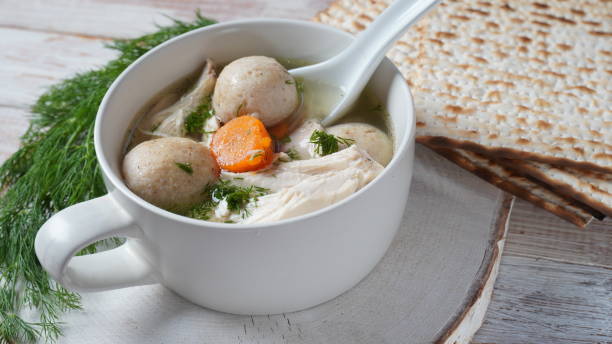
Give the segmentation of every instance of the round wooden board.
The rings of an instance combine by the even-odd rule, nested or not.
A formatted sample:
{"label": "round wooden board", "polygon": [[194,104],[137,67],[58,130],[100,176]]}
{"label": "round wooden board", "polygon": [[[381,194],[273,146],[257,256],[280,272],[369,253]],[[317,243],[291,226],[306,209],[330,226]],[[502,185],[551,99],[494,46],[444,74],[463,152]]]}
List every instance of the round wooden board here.
{"label": "round wooden board", "polygon": [[498,190],[441,158],[431,151],[419,146],[416,153],[415,171],[410,200],[405,213],[403,224],[385,257],[371,273],[353,289],[331,301],[301,312],[266,316],[240,316],[221,313],[201,308],[186,301],[159,285],[138,287],[101,293],[83,294],[83,311],[70,313],[65,316],[65,335],[61,343],[81,343],[85,337],[88,343],[251,343],[432,343],[467,343],[480,326],[490,299],[503,246],[508,216],[512,201]]}

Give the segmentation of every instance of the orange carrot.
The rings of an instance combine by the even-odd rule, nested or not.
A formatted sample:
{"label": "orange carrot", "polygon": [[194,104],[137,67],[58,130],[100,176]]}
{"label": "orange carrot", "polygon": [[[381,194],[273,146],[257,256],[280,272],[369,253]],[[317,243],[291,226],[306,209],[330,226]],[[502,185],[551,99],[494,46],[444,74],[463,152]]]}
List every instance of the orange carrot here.
{"label": "orange carrot", "polygon": [[233,172],[244,172],[257,170],[267,166],[273,161],[273,149],[272,140],[263,123],[257,118],[250,116],[241,116],[231,120],[217,130],[213,136],[210,147],[213,155],[222,169]]}

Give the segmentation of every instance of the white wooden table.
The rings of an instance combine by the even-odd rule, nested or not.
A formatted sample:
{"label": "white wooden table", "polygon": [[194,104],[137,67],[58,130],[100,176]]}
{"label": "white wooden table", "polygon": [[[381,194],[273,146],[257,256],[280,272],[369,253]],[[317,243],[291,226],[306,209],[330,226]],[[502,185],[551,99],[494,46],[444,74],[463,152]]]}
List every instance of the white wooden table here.
{"label": "white wooden table", "polygon": [[[116,55],[102,45],[112,37],[131,37],[154,30],[154,24],[169,23],[167,15],[175,18],[191,20],[195,8],[200,8],[203,15],[219,20],[252,17],[280,17],[308,19],[328,5],[330,0],[297,0],[291,1],[269,0],[248,1],[232,0],[121,0],[89,0],[85,1],[59,0],[0,0],[0,161],[4,161],[18,146],[18,138],[26,130],[29,107],[46,87],[77,72],[101,65]],[[472,343],[612,343],[612,221],[592,224],[587,230],[580,230],[522,201],[517,201],[511,215],[509,233],[492,301],[482,327],[475,337]]]}

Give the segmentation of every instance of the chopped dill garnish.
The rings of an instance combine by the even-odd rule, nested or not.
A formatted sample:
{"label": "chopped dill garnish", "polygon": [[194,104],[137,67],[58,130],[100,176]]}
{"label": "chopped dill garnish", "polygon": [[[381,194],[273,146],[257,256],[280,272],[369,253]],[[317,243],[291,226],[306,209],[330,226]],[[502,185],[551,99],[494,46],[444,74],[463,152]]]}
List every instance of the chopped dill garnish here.
{"label": "chopped dill garnish", "polygon": [[213,185],[208,192],[213,202],[219,202],[224,199],[225,199],[228,205],[228,210],[236,212],[242,212],[250,201],[256,201],[258,197],[267,194],[269,190],[261,187],[253,186],[243,187],[231,184],[229,181],[222,180]]}
{"label": "chopped dill garnish", "polygon": [[[214,23],[196,12],[197,18],[191,23],[175,20],[171,26],[160,28],[157,32],[132,39],[125,39],[109,42],[108,47],[118,51],[118,57],[97,69],[80,73],[51,87],[33,105],[30,126],[21,139],[21,148],[0,165],[0,343],[12,343],[57,342],[62,334],[61,317],[64,311],[80,309],[79,295],[66,289],[50,279],[37,260],[34,249],[34,239],[38,230],[49,217],[68,206],[104,195],[107,191],[96,159],[93,141],[93,131],[96,114],[101,101],[110,85],[129,65],[152,48],[180,34]],[[30,309],[35,319],[21,318],[21,311]],[[95,244],[88,247],[81,252],[93,253],[97,250]]]}
{"label": "chopped dill garnish", "polygon": [[188,174],[191,175],[193,174],[193,169],[190,163],[187,163],[175,162],[176,166]]}
{"label": "chopped dill garnish", "polygon": [[260,150],[253,151],[249,159],[251,161],[258,157],[260,157],[264,155],[264,150],[258,149]]}
{"label": "chopped dill garnish", "polygon": [[244,217],[248,216],[247,205],[251,202],[256,202],[259,197],[269,193],[268,189],[255,186],[244,187],[235,185],[227,180],[221,180],[216,183],[207,186],[204,191],[205,196],[205,201],[195,207],[187,213],[187,216],[198,219],[207,220],[211,218],[211,214],[221,201],[225,200],[227,203],[227,208],[232,212],[241,214]]}
{"label": "chopped dill garnish", "polygon": [[184,123],[185,132],[189,135],[195,135],[207,133],[204,129],[205,122],[209,119],[214,115],[212,106],[211,105],[211,97],[209,96],[204,102],[199,105],[190,113],[186,117]]}
{"label": "chopped dill garnish", "polygon": [[348,146],[355,143],[355,141],[351,139],[339,137],[325,132],[320,130],[314,130],[310,138],[310,143],[315,144],[315,152],[321,156],[325,156],[337,152],[339,149],[339,145],[343,144]]}
{"label": "chopped dill garnish", "polygon": [[197,205],[187,212],[185,215],[192,218],[202,220],[209,220],[213,211],[217,204],[213,203],[209,198],[203,202]]}
{"label": "chopped dill garnish", "polygon": [[292,160],[299,160],[300,158],[299,154],[295,149],[291,148],[285,152],[289,157]]}

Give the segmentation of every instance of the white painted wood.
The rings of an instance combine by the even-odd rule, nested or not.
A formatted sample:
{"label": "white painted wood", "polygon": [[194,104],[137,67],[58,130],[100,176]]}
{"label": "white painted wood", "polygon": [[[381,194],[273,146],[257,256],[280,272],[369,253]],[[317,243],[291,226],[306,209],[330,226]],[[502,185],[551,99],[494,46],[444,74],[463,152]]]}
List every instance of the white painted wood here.
{"label": "white painted wood", "polygon": [[612,218],[604,221],[593,221],[585,230],[581,230],[551,214],[542,211],[527,202],[521,201],[514,208],[512,216],[512,224],[508,235],[509,239],[506,249],[508,255],[539,258],[544,257],[551,260],[612,268]]}
{"label": "white painted wood", "polygon": [[332,0],[293,0],[289,1],[267,0],[250,1],[246,0],[130,0],[118,1],[86,0],[82,1],[66,0],[33,0],[29,1],[17,0],[2,0],[0,4],[0,26],[22,28],[33,30],[82,34],[106,37],[127,37],[149,32],[155,28],[155,24],[166,24],[170,22],[169,17],[189,20],[193,18],[195,9],[200,9],[202,15],[222,21],[241,18],[268,17],[290,18],[307,20],[311,18],[319,11],[325,9]]}
{"label": "white painted wood", "polygon": [[25,131],[28,125],[27,116],[28,112],[25,109],[9,107],[4,107],[0,106],[0,162],[2,162],[8,158],[17,148],[19,144],[19,138]]}
{"label": "white painted wood", "polygon": [[[581,230],[526,202],[517,199],[513,208],[499,279],[496,284],[492,302],[484,323],[473,340],[473,344],[496,343],[612,343],[612,281],[610,260],[612,256],[612,220],[608,219],[603,222],[594,222],[585,230]],[[592,311],[584,308],[596,309]]]}
{"label": "white painted wood", "polygon": [[612,343],[612,270],[604,268],[557,262],[544,259],[525,257],[505,256],[502,261],[502,265],[492,302],[489,309],[485,323],[474,339],[473,343],[537,343],[541,344],[576,343]]}
{"label": "white painted wood", "polygon": [[49,33],[4,28],[0,27],[0,105],[27,109],[47,87],[78,72],[82,72],[105,63],[117,54],[113,51],[103,47],[103,40]]}
{"label": "white painted wood", "polygon": [[[84,337],[91,343],[191,343],[195,340],[219,344],[230,343],[333,343],[341,344],[402,343],[427,343],[436,341],[448,331],[463,330],[458,343],[467,343],[480,324],[495,275],[495,266],[491,265],[503,244],[505,218],[498,221],[498,211],[504,200],[503,193],[426,149],[418,146],[414,180],[402,227],[381,263],[357,286],[334,300],[302,312],[270,316],[235,316],[207,310],[188,303],[161,286],[149,286],[92,294],[82,294],[84,310],[65,315],[66,334],[61,343],[81,343]],[[471,314],[472,322],[465,328],[456,320],[474,305],[479,309]],[[477,304],[481,298],[483,307]]]}

